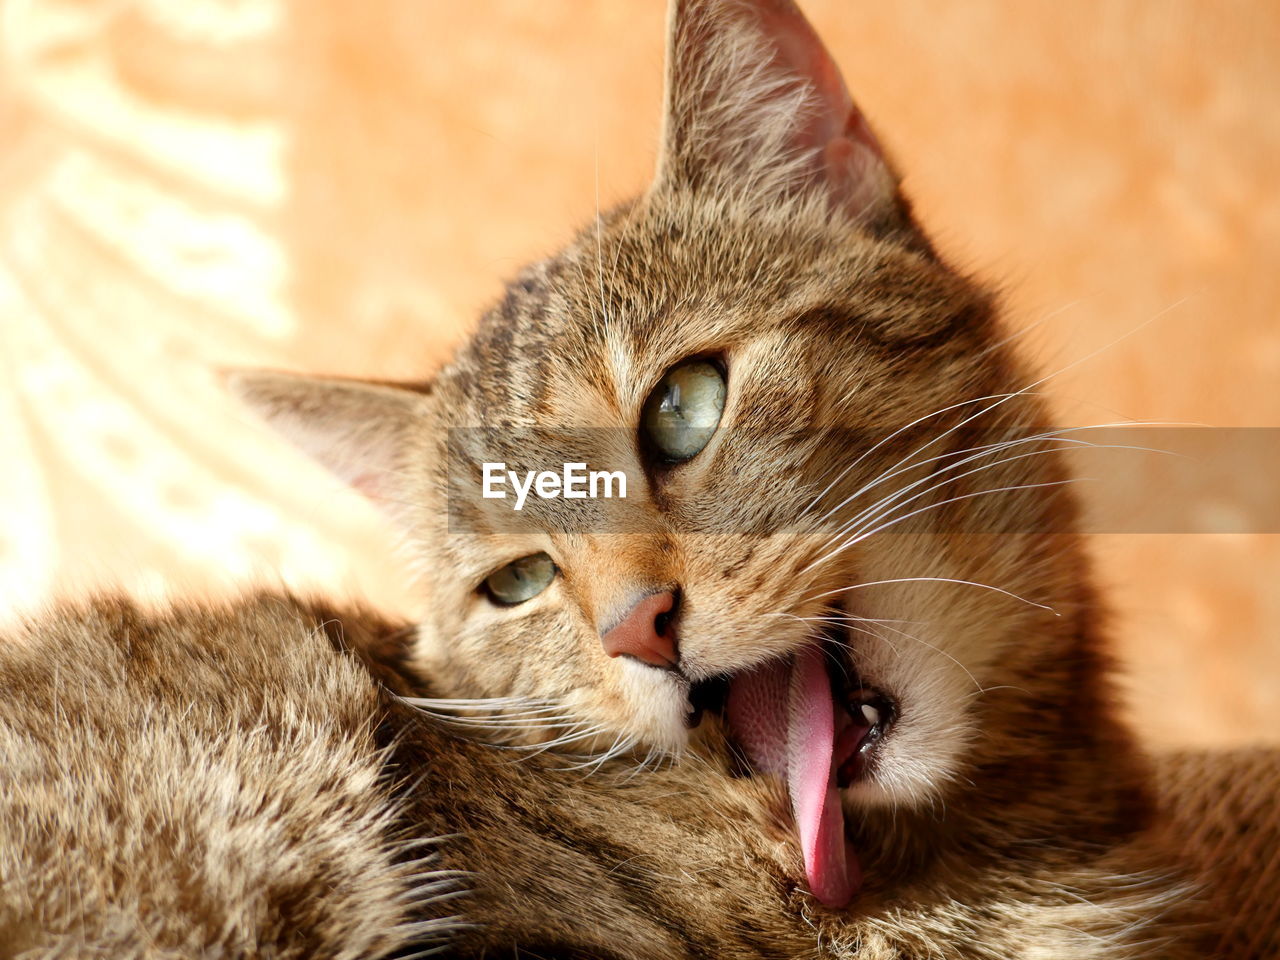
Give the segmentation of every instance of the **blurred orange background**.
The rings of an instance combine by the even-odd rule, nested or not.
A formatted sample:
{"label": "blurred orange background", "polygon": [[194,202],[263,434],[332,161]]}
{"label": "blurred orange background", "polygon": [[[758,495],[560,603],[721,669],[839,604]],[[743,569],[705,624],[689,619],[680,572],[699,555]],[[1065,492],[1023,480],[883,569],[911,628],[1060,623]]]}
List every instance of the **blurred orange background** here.
{"label": "blurred orange background", "polygon": [[[652,168],[659,120],[664,12],[659,0],[480,0],[467,4],[405,0],[0,0],[0,456],[0,609],[27,609],[49,596],[111,583],[145,596],[233,591],[249,581],[324,588],[411,612],[414,599],[377,513],[274,438],[222,395],[212,371],[221,366],[259,365],[367,376],[421,378],[442,361],[521,262],[551,250],[594,211],[643,188]],[[849,87],[905,173],[904,187],[947,257],[1002,288],[1009,320],[1052,378],[1046,385],[1066,422],[1085,423],[1126,418],[1280,428],[1280,6],[1200,0],[1051,2],[810,0],[802,4],[844,69]],[[1135,720],[1156,743],[1227,744],[1280,738],[1280,535],[1169,535],[1091,537],[1115,613],[1115,639]]]}

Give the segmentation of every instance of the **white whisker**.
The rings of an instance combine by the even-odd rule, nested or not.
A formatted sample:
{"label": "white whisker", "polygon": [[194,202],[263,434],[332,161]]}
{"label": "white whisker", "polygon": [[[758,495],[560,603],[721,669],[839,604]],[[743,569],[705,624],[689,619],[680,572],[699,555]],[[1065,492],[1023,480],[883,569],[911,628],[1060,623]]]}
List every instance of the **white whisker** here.
{"label": "white whisker", "polygon": [[[900,630],[893,631],[903,637],[914,641],[949,660],[962,670],[972,683],[980,695],[985,689],[973,673],[955,656],[933,644],[918,637]],[[875,638],[894,646],[887,638],[868,627],[862,626],[850,627],[856,631]],[[836,645],[845,647],[851,654],[856,654],[856,650],[852,645],[842,641],[835,640]]]}
{"label": "white whisker", "polygon": [[980,588],[992,591],[1041,609],[1058,614],[1051,606],[1033,601],[996,586],[980,582],[956,578],[925,576],[927,577],[906,577],[862,582],[822,593],[806,598],[806,603],[859,589],[876,586],[915,582],[935,582],[950,583]]}
{"label": "white whisker", "polygon": [[801,517],[805,516],[840,480],[876,450],[900,434],[931,418],[966,405],[999,398],[1008,399],[1017,394],[996,394],[958,402],[931,412],[899,428],[866,450],[840,472],[810,503],[801,513]]}
{"label": "white whisker", "polygon": [[1039,440],[1055,440],[1067,445],[1084,445],[1115,449],[1129,449],[1157,453],[1172,453],[1158,449],[1118,444],[1094,444],[1088,441],[1065,437],[1064,434],[1088,430],[1140,425],[1168,425],[1155,422],[1133,422],[1097,424],[1070,428],[1049,430],[1033,435],[955,451],[948,451],[923,460],[896,464],[860,488],[824,514],[819,523],[823,522],[841,508],[887,480],[931,463],[968,454],[972,455],[916,481],[899,491],[904,492],[938,474],[993,453],[1000,452],[1014,446]]}

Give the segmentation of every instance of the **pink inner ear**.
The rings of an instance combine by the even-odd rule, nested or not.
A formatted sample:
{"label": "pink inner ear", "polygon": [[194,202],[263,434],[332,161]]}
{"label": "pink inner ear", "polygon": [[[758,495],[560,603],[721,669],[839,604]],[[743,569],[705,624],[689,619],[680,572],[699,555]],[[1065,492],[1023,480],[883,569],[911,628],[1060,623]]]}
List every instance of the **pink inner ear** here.
{"label": "pink inner ear", "polygon": [[851,99],[837,65],[807,20],[791,0],[756,0],[760,27],[777,52],[777,61],[790,73],[806,81],[815,90],[819,108],[797,134],[797,147],[816,152],[816,175],[824,177],[840,202],[856,213],[885,198],[892,185],[882,149],[863,116]]}
{"label": "pink inner ear", "polygon": [[816,91],[820,104],[819,110],[804,133],[805,145],[817,149],[845,133],[852,115],[858,115],[838,68],[811,26],[800,11],[788,0],[759,0],[760,25],[767,38],[777,50],[777,59],[790,73],[807,81]]}

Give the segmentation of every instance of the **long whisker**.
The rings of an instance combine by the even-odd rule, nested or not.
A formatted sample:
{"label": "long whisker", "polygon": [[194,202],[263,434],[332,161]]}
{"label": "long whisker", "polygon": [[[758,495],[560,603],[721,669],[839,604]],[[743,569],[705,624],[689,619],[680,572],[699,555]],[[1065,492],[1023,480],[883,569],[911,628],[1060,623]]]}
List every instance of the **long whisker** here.
{"label": "long whisker", "polygon": [[781,617],[803,622],[842,622],[847,619],[853,619],[861,622],[881,624],[913,624],[923,622],[914,620],[883,618],[874,618],[857,616],[845,611],[837,611],[828,616],[801,616],[787,612],[776,612],[764,614],[766,616]]}
{"label": "long whisker", "polygon": [[1019,484],[986,489],[956,496],[936,503],[927,505],[895,518],[873,529],[853,535],[846,542],[822,559],[826,562],[861,541],[866,539],[909,519],[914,516],[963,500],[1006,492],[1070,485],[1089,478],[1072,478],[1063,480],[1029,484]]}
{"label": "long whisker", "polygon": [[587,776],[599,771],[607,762],[628,752],[635,747],[637,741],[634,737],[618,734],[611,746],[597,756],[589,758],[581,762],[569,765],[566,769],[585,771]]}
{"label": "long whisker", "polygon": [[[934,470],[924,477],[886,496],[863,511],[872,510],[917,485],[958,466],[1021,442],[1029,442],[1031,438],[1018,441],[1005,441],[980,447],[973,447],[958,451],[948,451],[920,461],[912,462],[874,478],[827,511],[819,520],[820,525],[836,512],[882,483],[897,476],[939,461],[971,454],[969,458]],[[861,514],[843,522],[827,543],[833,542],[843,531],[851,526]]]}
{"label": "long whisker", "polygon": [[1008,399],[1017,394],[1006,393],[980,397],[958,402],[926,414],[899,428],[867,449],[837,475],[810,503],[798,516],[803,517],[845,476],[876,450],[902,433],[927,420],[963,406],[999,398]]}
{"label": "long whisker", "polygon": [[970,415],[939,436],[928,441],[894,466],[898,466],[957,430],[1015,397],[1028,395],[1039,386],[1108,350],[1127,339],[1187,301],[1184,296],[1145,321],[1104,346],[1050,373],[1012,393],[998,394],[958,403],[926,415],[899,429],[874,445],[860,456],[848,467],[816,498],[815,503],[843,476],[873,451],[905,430],[923,421],[939,414],[968,404],[990,399],[995,401],[976,413]]}
{"label": "long whisker", "polygon": [[526,709],[504,709],[509,704],[497,703],[490,703],[484,700],[462,700],[454,702],[447,700],[437,700],[420,696],[402,696],[401,702],[423,710],[476,710],[492,707],[501,711],[503,716],[514,717],[551,712],[562,708],[562,704],[550,703],[540,705],[522,704],[512,700],[511,707],[522,707]]}
{"label": "long whisker", "polygon": [[503,745],[503,749],[508,749],[518,751],[527,751],[529,756],[534,756],[559,747],[597,737],[606,732],[607,728],[602,724],[594,724],[586,728],[578,731],[572,731],[549,741],[533,744],[517,744]]}
{"label": "long whisker", "polygon": [[594,178],[595,200],[596,213],[595,218],[597,270],[597,280],[602,324],[601,331],[607,330],[609,320],[605,295],[602,246],[602,221],[600,207],[600,166],[599,145],[597,139],[595,151]]}
{"label": "long whisker", "polygon": [[533,698],[518,696],[475,698],[414,698],[406,697],[400,699],[418,705],[446,708],[452,707],[467,708],[477,705],[492,706],[504,706],[508,705],[525,706],[553,706],[557,701],[544,698]]}
{"label": "long whisker", "polygon": [[[400,701],[419,711],[443,722],[456,725],[491,728],[511,727],[516,728],[529,728],[558,725],[576,719],[566,711],[564,705],[549,701],[536,701],[519,698],[480,698],[472,700],[401,697]],[[500,708],[498,712],[481,712],[481,708],[492,706]],[[509,705],[523,707],[525,709],[500,709]]]}
{"label": "long whisker", "polygon": [[[841,508],[875,487],[892,478],[938,461],[971,454],[968,458],[949,465],[948,470],[988,454],[998,452],[1016,445],[1041,440],[1056,440],[1065,444],[1086,445],[1118,449],[1129,449],[1147,452],[1171,454],[1173,451],[1119,444],[1093,444],[1088,441],[1065,437],[1065,434],[1089,430],[1141,425],[1146,426],[1171,425],[1167,423],[1152,421],[1126,421],[1048,430],[1029,436],[953,451],[948,451],[923,460],[913,461],[900,466],[896,464],[860,488],[824,514],[819,523],[823,522]],[[908,489],[929,479],[925,477],[903,489]],[[931,473],[935,475],[945,471],[940,469]]]}
{"label": "long whisker", "polygon": [[[949,660],[962,670],[972,683],[979,694],[984,692],[984,688],[973,673],[957,658],[953,655],[931,643],[904,631],[893,631],[903,637],[914,641]],[[855,626],[850,629],[889,643],[886,638],[870,628],[862,626]],[[835,640],[836,645],[843,647],[853,656],[858,652],[852,645],[844,641]]]}
{"label": "long whisker", "polygon": [[[500,735],[521,732],[556,730],[559,735],[533,743],[491,743],[495,748],[520,752],[521,760],[606,735],[609,731],[605,724],[590,724],[570,713],[562,702],[543,698],[507,697],[481,698],[423,698],[401,697],[401,701],[447,724]],[[588,775],[598,772],[605,764],[634,750],[638,742],[636,737],[618,733],[609,747],[601,752],[577,756],[565,755],[566,769],[584,771]],[[477,708],[497,707],[501,712],[475,713]],[[461,714],[441,711],[461,711]]]}
{"label": "long whisker", "polygon": [[867,581],[831,590],[804,599],[806,603],[868,587],[913,582],[933,582],[950,583],[980,588],[992,591],[1041,609],[1057,614],[1056,610],[1050,606],[1025,598],[1000,587],[980,582],[956,578],[928,576],[924,577],[909,577]]}
{"label": "long whisker", "polygon": [[[877,518],[892,514],[893,509],[915,501],[960,479],[1019,460],[1061,451],[1063,447],[1053,446],[998,459],[955,475],[938,478],[962,466],[1003,450],[986,451],[941,468],[881,499],[843,523],[826,543],[833,542],[849,530],[854,528],[866,518],[865,523],[874,522]],[[1068,445],[1106,446],[1061,437],[1056,441]],[[918,486],[931,480],[936,482],[904,500],[899,499]],[[1024,441],[1011,441],[1004,449],[1009,449]]]}

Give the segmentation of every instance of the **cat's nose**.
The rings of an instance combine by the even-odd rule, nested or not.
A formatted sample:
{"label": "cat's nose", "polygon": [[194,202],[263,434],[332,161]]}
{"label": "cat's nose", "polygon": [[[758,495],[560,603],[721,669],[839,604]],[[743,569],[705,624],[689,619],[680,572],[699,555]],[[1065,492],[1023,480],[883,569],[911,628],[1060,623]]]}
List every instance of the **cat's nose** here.
{"label": "cat's nose", "polygon": [[634,657],[647,664],[662,668],[675,666],[678,660],[677,643],[673,623],[677,597],[673,591],[668,590],[650,595],[639,601],[618,624],[602,634],[602,646],[610,658],[625,655]]}

